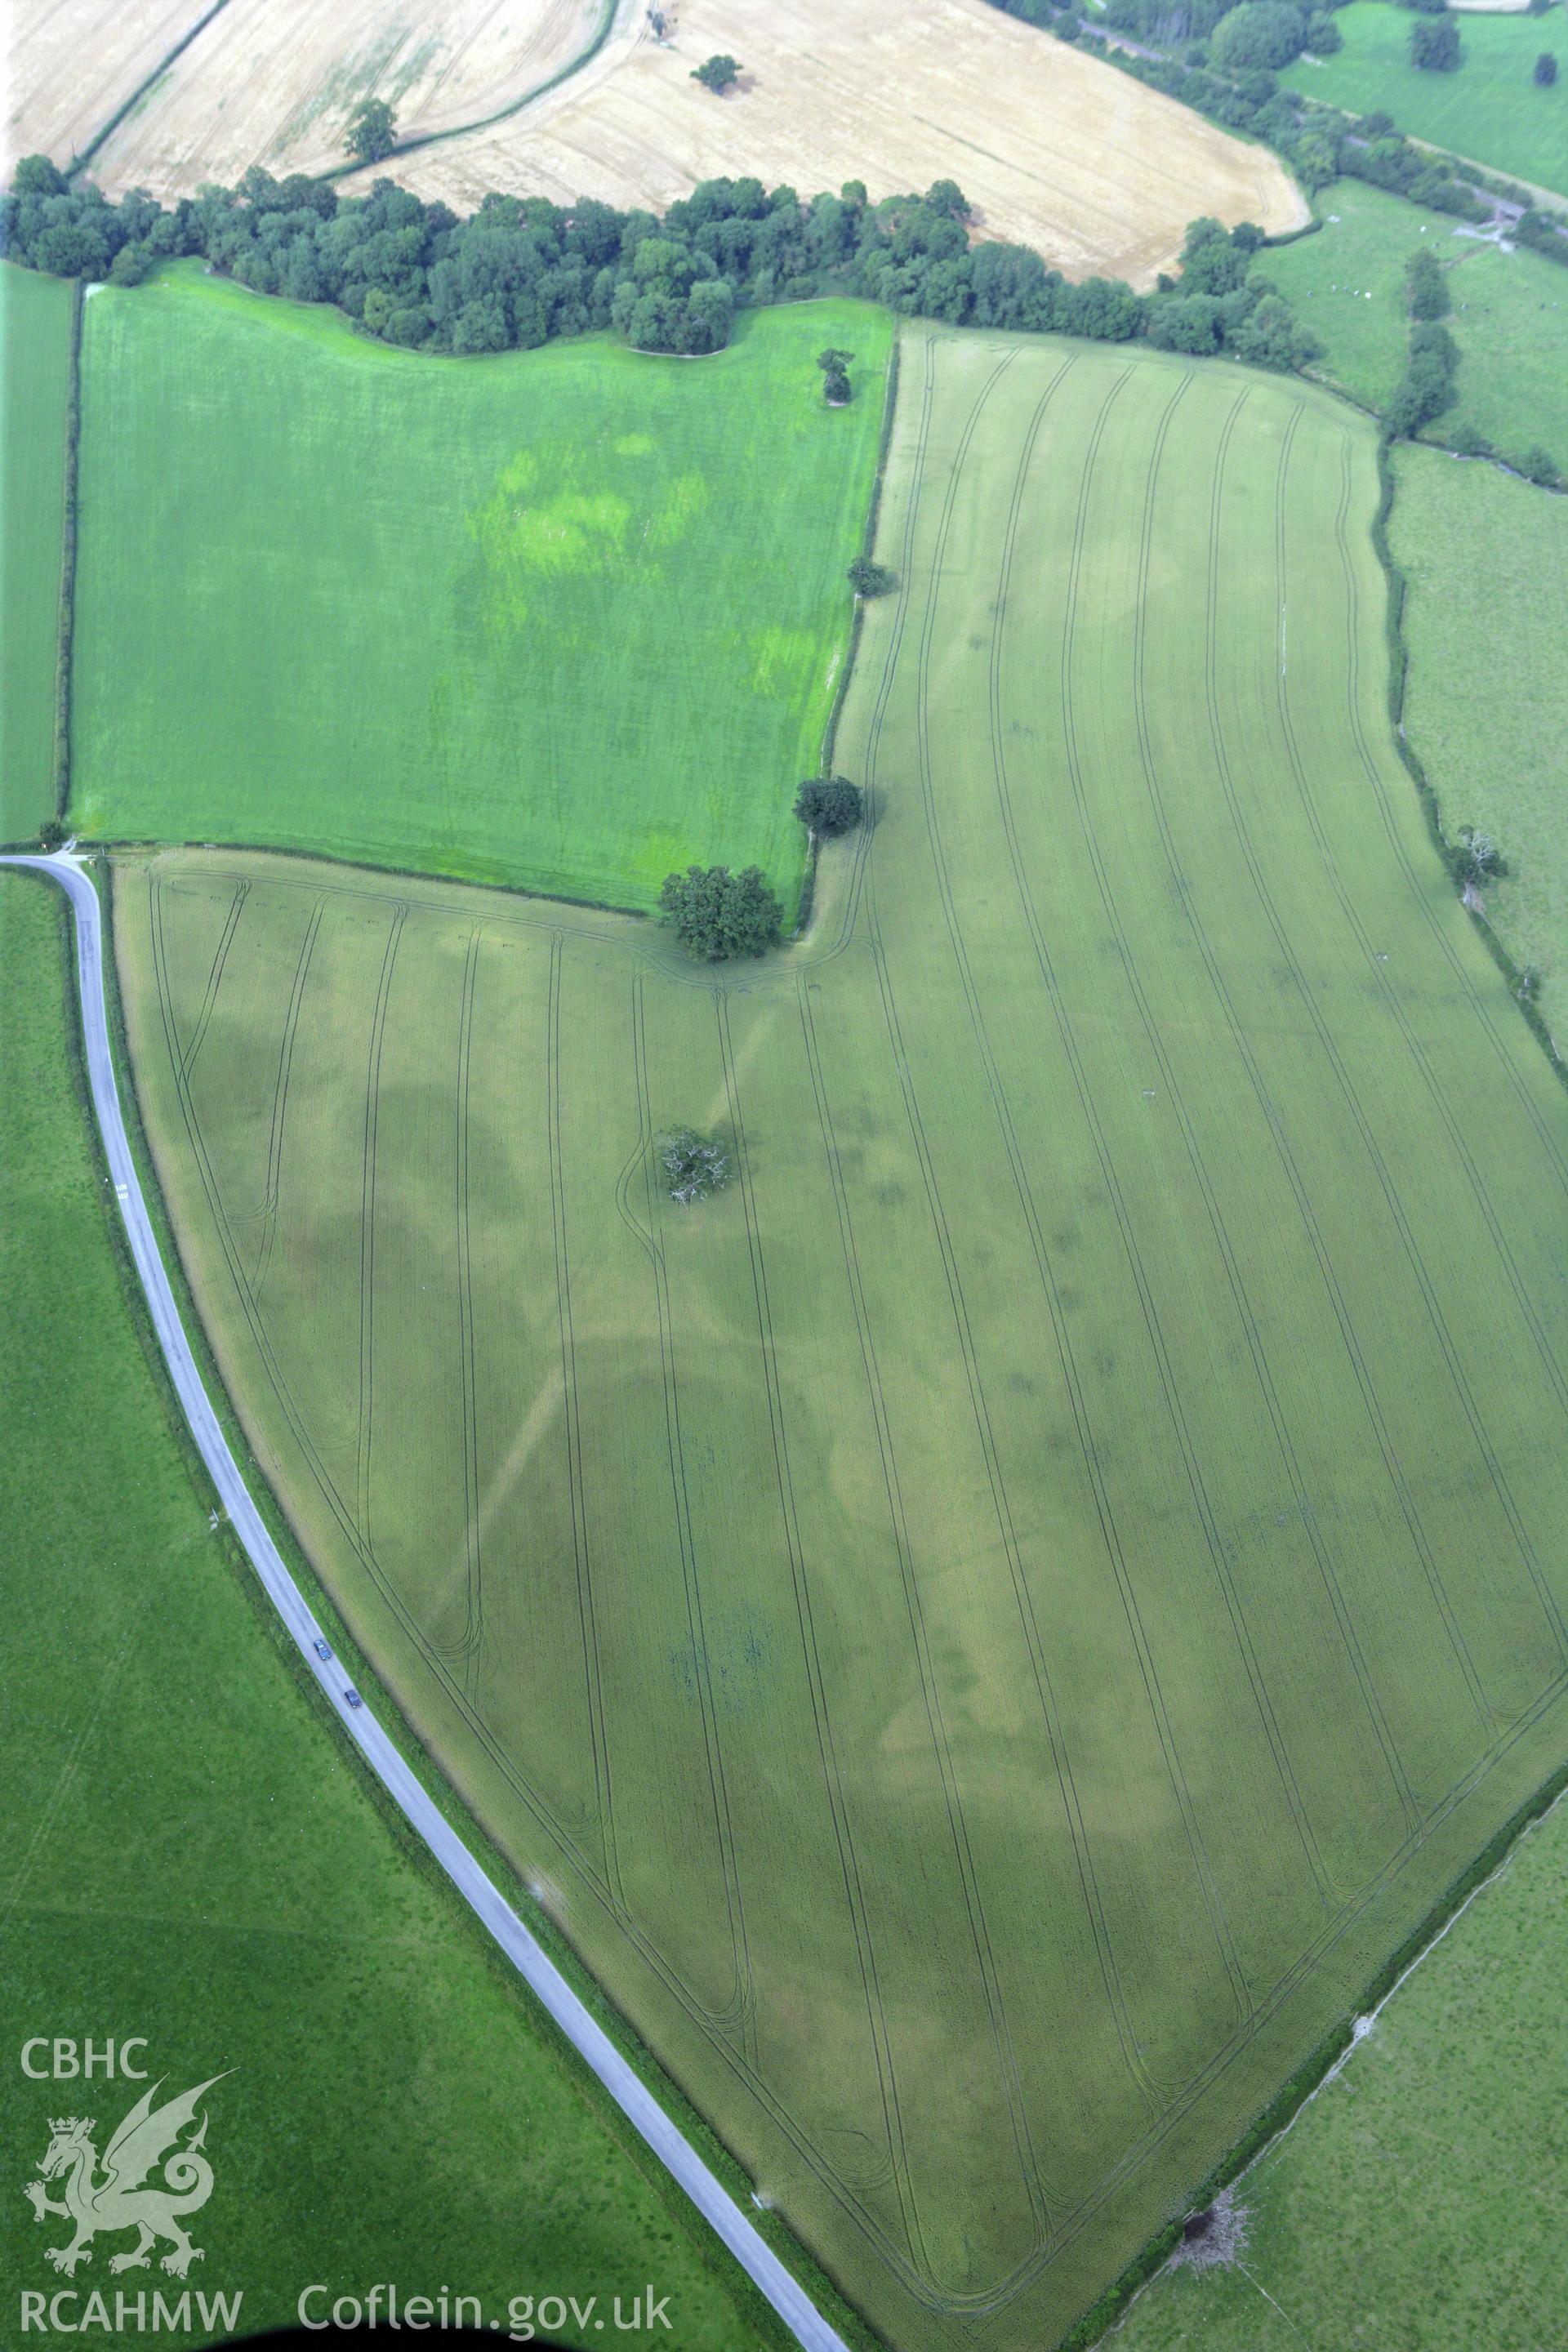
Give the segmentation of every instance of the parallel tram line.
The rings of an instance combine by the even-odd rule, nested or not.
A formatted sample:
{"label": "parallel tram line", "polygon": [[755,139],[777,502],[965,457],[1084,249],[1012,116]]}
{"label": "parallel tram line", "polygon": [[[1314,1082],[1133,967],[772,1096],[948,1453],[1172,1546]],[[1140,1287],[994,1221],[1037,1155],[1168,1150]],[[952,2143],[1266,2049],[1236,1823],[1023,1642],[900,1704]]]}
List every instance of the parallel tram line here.
{"label": "parallel tram line", "polygon": [[[1365,1360],[1355,1325],[1281,1116],[1234,1004],[1221,961],[1187,899],[1193,934],[1291,1190],[1378,1451],[1441,1620],[1482,1725],[1495,1732],[1497,1724],[1433,1553]],[[1233,427],[1249,394],[1243,394],[1228,414],[1221,438],[1211,491],[1208,552],[1205,693],[1211,751],[1246,868],[1279,952],[1328,1063],[1358,1121],[1362,1111],[1334,1040],[1304,973],[1258,858],[1234,778],[1219,710],[1215,655],[1218,639],[1220,509],[1226,457]],[[1145,781],[1172,873],[1181,878],[1181,865],[1150,745],[1143,752]],[[1303,409],[1298,404],[1282,439],[1279,486]],[[1147,718],[1140,656],[1137,693],[1141,746],[1147,744]],[[1330,1570],[1325,1578],[1339,1618],[1350,1614]],[[1289,1456],[1300,1510],[1306,1507],[1292,1445]],[[1304,1521],[1318,1550],[1317,1530],[1309,1518]],[[1282,599],[1285,576],[1280,569],[1278,586]]]}
{"label": "parallel tram line", "polygon": [[466,1570],[466,1619],[462,1646],[467,1673],[467,1691],[470,1705],[477,1702],[479,1654],[483,1642],[482,1536],[469,1204],[469,1101],[473,1013],[482,929],[477,925],[469,933],[465,954],[459,1015],[457,1067],[455,1160],[458,1346],[462,1412],[462,1454]]}
{"label": "parallel tram line", "polygon": [[[1409,1830],[1419,1824],[1420,1811],[1332,1564],[1317,1525],[1257,1317],[1187,1104],[1140,973],[1131,939],[1122,921],[1094,826],[1079,752],[1075,707],[1070,688],[1070,632],[1077,591],[1076,568],[1069,588],[1068,643],[1063,657],[1063,709],[1069,778],[1103,912],[1110,926],[1144,1037],[1175,1112],[1189,1167],[1202,1200],[1280,1461],[1347,1658]],[[1230,1010],[1219,962],[1196,915],[1166,824],[1149,728],[1145,687],[1146,606],[1159,469],[1173,417],[1193,380],[1184,373],[1160,418],[1144,476],[1133,629],[1133,702],[1141,764],[1172,879],[1213,987],[1228,1016]],[[1321,1896],[1331,1908],[1339,1901],[1314,1833],[1251,1637],[1180,1401],[1180,1386],[1173,1368],[1167,1386],[1201,1517],[1290,1809]],[[1205,632],[1205,665],[1212,677],[1215,619],[1213,591],[1217,553],[1217,470],[1210,521],[1210,598]],[[1080,526],[1091,491],[1092,457],[1080,489]],[[1229,414],[1226,435],[1247,395],[1244,394]]]}
{"label": "parallel tram line", "polygon": [[595,1609],[581,1439],[574,1318],[573,1310],[561,1130],[560,1009],[563,945],[558,934],[552,937],[549,954],[545,1066],[547,1098],[546,1112],[558,1327],[574,1584],[594,1781],[594,1815],[598,1827],[605,1884],[616,1883],[613,1796]]}
{"label": "parallel tram line", "polygon": [[377,1140],[380,1112],[381,1066],[391,985],[407,908],[399,900],[394,906],[376,995],[367,1064],[362,1182],[360,1294],[360,1351],[356,1525],[364,1546],[371,1549],[371,1499],[374,1427],[374,1340]]}

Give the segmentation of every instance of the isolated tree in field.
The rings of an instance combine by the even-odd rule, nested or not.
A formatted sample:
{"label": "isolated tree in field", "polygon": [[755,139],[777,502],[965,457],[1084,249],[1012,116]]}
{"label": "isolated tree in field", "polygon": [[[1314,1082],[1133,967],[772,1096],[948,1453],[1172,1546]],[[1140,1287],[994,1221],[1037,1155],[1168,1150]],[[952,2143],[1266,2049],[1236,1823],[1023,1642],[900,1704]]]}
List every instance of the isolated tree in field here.
{"label": "isolated tree in field", "polygon": [[711,56],[692,71],[691,76],[714,94],[722,95],[737,79],[741,69],[738,61],[731,56],[721,53]]}
{"label": "isolated tree in field", "polygon": [[1552,52],[1542,52],[1536,58],[1533,68],[1533,79],[1536,85],[1543,88],[1552,86],[1558,79],[1558,59]]}
{"label": "isolated tree in field", "polygon": [[1461,46],[1458,26],[1452,16],[1445,15],[1412,26],[1410,50],[1412,65],[1419,70],[1447,72],[1456,70],[1461,63]]}
{"label": "isolated tree in field", "polygon": [[828,346],[818,354],[816,362],[824,376],[824,397],[829,405],[846,405],[853,396],[847,368],[854,356],[854,352]]}
{"label": "isolated tree in field", "polygon": [[858,787],[844,776],[808,779],[800,785],[794,806],[794,813],[814,836],[827,838],[843,834],[858,824],[862,814],[862,796]]}
{"label": "isolated tree in field", "polygon": [[395,119],[393,108],[384,100],[366,99],[358,104],[350,116],[347,134],[350,152],[362,164],[378,163],[392,153],[395,142]]}
{"label": "isolated tree in field", "polygon": [[761,955],[778,942],[784,909],[760,869],[753,865],[736,875],[721,865],[705,868],[692,864],[684,875],[673,872],[666,879],[660,894],[660,910],[689,953],[698,960],[713,961]]}
{"label": "isolated tree in field", "polygon": [[728,1181],[733,1170],[731,1151],[725,1142],[717,1139],[705,1139],[689,1127],[675,1130],[660,1144],[658,1157],[670,1198],[682,1205],[689,1205],[721,1189]]}
{"label": "isolated tree in field", "polygon": [[888,568],[862,554],[854,559],[847,569],[847,576],[857,593],[868,598],[881,595],[890,592],[896,584],[896,575]]}

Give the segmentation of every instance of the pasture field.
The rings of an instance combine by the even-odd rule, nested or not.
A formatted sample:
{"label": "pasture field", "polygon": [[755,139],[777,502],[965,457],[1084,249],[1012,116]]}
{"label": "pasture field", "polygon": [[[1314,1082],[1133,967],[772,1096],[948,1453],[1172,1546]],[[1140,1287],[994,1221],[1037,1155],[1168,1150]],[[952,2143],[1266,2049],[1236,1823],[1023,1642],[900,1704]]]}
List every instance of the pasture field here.
{"label": "pasture field", "polygon": [[[752,2316],[750,2290],[710,2239],[687,2221],[567,2072],[548,2028],[444,1882],[390,1831],[347,1748],[286,1660],[241,1567],[220,1549],[127,1311],[71,1076],[59,929],[64,903],[52,883],[0,876],[0,1094],[6,1118],[0,1167],[0,1517],[5,1530],[0,1878],[5,1889],[6,2005],[19,2042],[23,2032],[146,2034],[149,2064],[179,2089],[233,2067],[207,2107],[216,2188],[195,2234],[207,2253],[188,2284],[244,2294],[243,2332],[294,2323],[297,2294],[313,2280],[403,2280],[406,2295],[459,2284],[498,2310],[521,2291],[632,2295],[668,2278],[681,2340],[718,2352],[776,2342]],[[68,2093],[23,2077],[14,2058],[0,2081],[0,2118],[16,2190],[0,2201],[0,2255],[9,2292],[64,2284],[43,2261],[61,2225],[37,2226],[19,2191]],[[94,2082],[100,2148],[135,2092]],[[216,2337],[174,2331],[158,2337],[172,2347]],[[120,2242],[99,2242],[96,2284]],[[669,2342],[658,2327],[624,2340]]]}
{"label": "pasture field", "polygon": [[[255,163],[277,173],[326,171],[346,159],[346,118],[362,98],[378,96],[395,107],[399,137],[435,135],[502,110],[563,71],[593,44],[616,0],[422,0],[392,6],[387,0],[230,0],[99,152],[93,175],[112,194],[141,184],[169,203],[209,179],[233,184]],[[638,37],[641,14],[622,5],[629,38]]]}
{"label": "pasture field", "polygon": [[1385,0],[1356,0],[1334,15],[1344,46],[1334,57],[1290,68],[1290,79],[1305,94],[1357,113],[1384,110],[1404,132],[1568,198],[1568,112],[1560,102],[1563,84],[1539,89],[1532,80],[1533,61],[1544,50],[1557,55],[1561,73],[1568,69],[1568,36],[1561,5],[1543,16],[1490,14],[1467,16],[1460,27],[1463,62],[1455,72],[1421,71],[1410,64],[1411,15]]}
{"label": "pasture field", "polygon": [[1535,2352],[1559,2334],[1568,2284],[1561,2223],[1562,2117],[1568,2096],[1568,2048],[1561,2031],[1561,1990],[1568,1962],[1568,1809],[1561,1807],[1518,1845],[1501,1875],[1479,1895],[1387,2007],[1342,2074],[1306,2111],[1293,2130],[1247,2177],[1238,2197],[1249,2213],[1245,2276],[1230,2271],[1163,2275],[1109,2342],[1116,2352],[1289,2352],[1292,2346],[1384,2347],[1386,2352],[1485,2346],[1489,2352]]}
{"label": "pasture field", "polygon": [[5,615],[0,635],[0,842],[35,838],[39,824],[54,811],[53,772],[67,421],[69,382],[73,289],[65,282],[0,263],[0,597]]}
{"label": "pasture field", "polygon": [[[799,779],[815,773],[852,615],[845,566],[858,550],[875,465],[890,323],[872,306],[832,301],[752,314],[728,350],[703,361],[652,358],[598,337],[486,360],[440,361],[372,344],[326,310],[261,299],[184,266],[128,294],[107,289],[89,303],[83,362],[82,523],[74,673],[72,818],[96,835],[283,845],[377,864],[425,867],[637,909],[654,905],[665,873],[693,859],[760,864],[793,908],[805,849],[790,805]],[[841,412],[824,406],[814,354],[826,342],[855,349],[856,400]]]}
{"label": "pasture field", "polygon": [[1318,199],[1326,223],[1320,233],[1267,253],[1261,263],[1324,349],[1312,372],[1373,408],[1387,403],[1406,364],[1410,327],[1404,272],[1413,252],[1430,248],[1448,270],[1453,310],[1446,322],[1461,352],[1455,404],[1432,427],[1438,436],[1470,423],[1500,450],[1516,458],[1539,442],[1568,464],[1568,272],[1521,246],[1510,252],[1456,230],[1453,220],[1348,178],[1336,183]]}
{"label": "pasture field", "polygon": [[[1147,288],[1179,252],[1188,221],[1201,213],[1282,231],[1309,217],[1300,193],[1269,150],[1239,142],[1173,101],[979,0],[926,0],[918,11],[888,6],[887,0],[778,0],[763,11],[742,0],[679,0],[667,45],[645,40],[603,59],[518,119],[399,159],[395,176],[410,189],[469,211],[494,187],[571,201],[585,190],[618,204],[662,208],[704,177],[752,175],[810,194],[859,179],[875,200],[952,177],[973,204],[977,235],[1030,246],[1074,279],[1099,271]],[[719,99],[691,79],[692,68],[713,53],[731,53],[744,68],[737,87]]]}
{"label": "pasture field", "polygon": [[1410,583],[1404,619],[1411,658],[1404,716],[1411,742],[1426,766],[1452,833],[1466,823],[1491,831],[1510,864],[1510,874],[1485,893],[1488,917],[1518,965],[1534,964],[1542,974],[1538,1003],[1564,1055],[1568,1056],[1568,681],[1562,651],[1562,618],[1568,606],[1568,503],[1489,467],[1405,447],[1394,452],[1396,493],[1390,521],[1391,545]]}
{"label": "pasture field", "polygon": [[[457,1786],[741,2161],[898,2352],[1051,2343],[1201,2179],[1499,1824],[1561,1759],[1568,1706],[1568,1297],[1560,1265],[1568,1104],[1441,871],[1389,735],[1373,428],[1313,386],[1149,352],[910,328],[877,547],[902,584],[870,608],[838,744],[876,822],[826,853],[809,940],[769,962],[716,974],[624,919],[258,855],[146,851],[119,861],[115,930],[136,1083],[195,1290],[259,1457],[364,1648]],[[737,1182],[691,1212],[660,1195],[652,1147],[682,1123],[733,1139]]]}

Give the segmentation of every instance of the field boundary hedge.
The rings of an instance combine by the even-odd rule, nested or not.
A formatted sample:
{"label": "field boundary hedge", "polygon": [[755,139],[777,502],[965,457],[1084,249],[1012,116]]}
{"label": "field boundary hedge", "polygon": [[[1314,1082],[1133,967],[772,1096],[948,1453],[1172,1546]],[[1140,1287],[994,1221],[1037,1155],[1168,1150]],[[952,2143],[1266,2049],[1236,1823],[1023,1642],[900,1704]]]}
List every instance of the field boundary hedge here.
{"label": "field boundary hedge", "polygon": [[[874,474],[858,553],[868,559],[873,553],[881,499],[895,419],[900,377],[901,349],[896,324],[885,379],[884,406]],[[857,593],[847,646],[825,730],[818,771],[825,779],[832,773],[838,726],[858,657],[868,599]],[[792,939],[799,940],[807,933],[813,914],[820,843],[813,834]]]}
{"label": "field boundary hedge", "polygon": [[70,727],[78,503],[78,461],[80,423],[81,354],[86,292],[82,279],[74,280],[68,355],[68,387],[64,446],[60,565],[58,613],[53,760],[53,814],[58,821],[64,821],[70,786]]}
{"label": "field boundary hedge", "polygon": [[[1234,2185],[1291,2124],[1354,2042],[1354,2023],[1375,2009],[1443,1934],[1475,1891],[1498,1870],[1521,1835],[1568,1790],[1568,1764],[1550,1775],[1455,1878],[1417,1926],[1374,1973],[1351,2013],[1324,2037],[1194,2192],[1188,2214],[1204,2211],[1225,2189]],[[1075,2326],[1059,2340],[1055,2352],[1090,2352],[1142,2288],[1151,2283],[1182,2238],[1187,2214],[1168,2222]]]}
{"label": "field boundary hedge", "polygon": [[[1394,554],[1387,526],[1397,491],[1389,453],[1392,443],[1385,434],[1378,444],[1380,498],[1372,526],[1373,541],[1389,586],[1384,628],[1389,657],[1388,708],[1397,753],[1415,783],[1432,841],[1447,868],[1450,864],[1452,846],[1444,832],[1439,800],[1420,758],[1407,740],[1404,716],[1410,657],[1403,623],[1409,580]],[[1484,913],[1471,905],[1465,909],[1503,976],[1516,1005],[1536,1038],[1559,1082],[1568,1088],[1568,1067],[1558,1056],[1547,1022],[1523,988],[1523,975]]]}
{"label": "field boundary hedge", "polygon": [[228,0],[215,0],[205,12],[168,51],[89,141],[67,168],[68,179],[84,170],[115,131],[207,26],[228,5]]}

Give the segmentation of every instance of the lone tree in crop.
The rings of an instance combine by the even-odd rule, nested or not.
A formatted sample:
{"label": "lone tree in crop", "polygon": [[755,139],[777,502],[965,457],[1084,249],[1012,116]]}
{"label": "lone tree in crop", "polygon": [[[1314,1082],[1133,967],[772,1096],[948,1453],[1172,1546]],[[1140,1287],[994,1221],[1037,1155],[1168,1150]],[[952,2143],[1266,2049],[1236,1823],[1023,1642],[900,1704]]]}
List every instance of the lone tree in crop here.
{"label": "lone tree in crop", "polygon": [[1538,55],[1533,67],[1533,79],[1536,85],[1543,88],[1550,87],[1557,81],[1559,69],[1557,58],[1553,52],[1542,52]]}
{"label": "lone tree in crop", "polygon": [[689,1128],[676,1130],[660,1144],[658,1158],[671,1200],[687,1206],[721,1188],[731,1179],[732,1165],[730,1151],[722,1140],[705,1139]]}
{"label": "lone tree in crop", "polygon": [[699,960],[715,961],[743,956],[759,957],[778,941],[783,912],[779,900],[757,866],[750,866],[736,876],[721,865],[705,869],[693,864],[685,874],[670,873],[661,888],[660,910],[689,953]]}
{"label": "lone tree in crop", "polygon": [[890,592],[896,584],[896,575],[888,568],[865,556],[858,556],[848,567],[847,576],[857,593],[866,597],[876,597]]}
{"label": "lone tree in crop", "polygon": [[829,346],[818,354],[816,362],[824,375],[824,397],[828,404],[838,406],[847,404],[852,396],[852,389],[847,373],[848,362],[854,358],[854,352]]}
{"label": "lone tree in crop", "polygon": [[794,813],[813,835],[828,839],[856,827],[862,816],[862,797],[858,787],[844,776],[811,779],[801,783],[794,806]]}
{"label": "lone tree in crop", "polygon": [[395,120],[393,109],[385,100],[368,99],[360,102],[349,118],[348,144],[351,152],[361,163],[374,163],[390,155],[395,143]]}
{"label": "lone tree in crop", "polygon": [[737,79],[741,69],[738,61],[729,54],[715,54],[692,71],[691,76],[715,95],[722,95]]}

